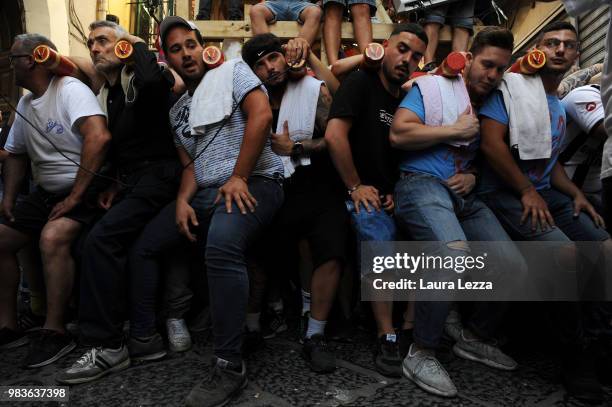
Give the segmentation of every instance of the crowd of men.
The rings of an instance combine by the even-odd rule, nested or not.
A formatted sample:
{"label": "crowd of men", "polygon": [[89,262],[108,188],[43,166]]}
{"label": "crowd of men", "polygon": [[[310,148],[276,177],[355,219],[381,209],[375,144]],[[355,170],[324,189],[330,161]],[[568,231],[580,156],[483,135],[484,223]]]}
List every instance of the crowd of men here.
{"label": "crowd of men", "polygon": [[[523,135],[514,145],[517,112],[503,85],[515,43],[511,31],[497,27],[485,28],[474,37],[462,76],[451,79],[428,74],[405,86],[427,52],[428,36],[420,24],[399,24],[384,43],[385,55],[378,69],[350,69],[341,82],[315,58],[304,37],[284,43],[272,33],[257,34],[243,45],[242,56],[209,71],[202,57],[204,39],[194,24],[174,15],[160,23],[160,43],[170,72],[144,42],[111,21],[92,22],[87,46],[101,87],[96,93],[76,78],[56,76],[31,58],[35,46],[55,44],[37,33],[16,36],[10,54],[17,84],[31,92],[21,98],[4,150],[8,153],[2,168],[4,187],[0,223],[0,350],[31,343],[23,366],[34,368],[50,364],[75,350],[76,340],[66,327],[71,302],[77,311],[79,341],[89,348],[71,367],[57,373],[56,380],[63,384],[85,383],[127,368],[136,360],[152,361],[165,357],[167,350],[186,351],[192,344],[184,317],[199,286],[179,262],[194,255],[198,275],[206,274],[214,353],[211,372],[186,397],[187,406],[223,406],[247,385],[245,346],[286,329],[280,291],[297,251],[311,265],[301,278],[303,357],[314,372],[327,373],[336,369],[336,359],[326,340],[326,326],[345,273],[351,273],[352,254],[361,242],[407,240],[439,242],[438,251],[453,258],[470,252],[470,241],[508,242],[492,255],[519,273],[527,267],[513,241],[595,241],[603,254],[612,253],[612,241],[603,221],[597,170],[601,163],[604,112],[598,86],[577,87],[560,101],[556,91],[580,54],[576,29],[567,22],[554,22],[543,29],[535,44],[548,58],[539,75],[543,89],[532,97],[550,115],[520,128]],[[374,367],[385,376],[406,377],[429,393],[452,398],[458,390],[436,354],[444,334],[453,338],[455,355],[501,370],[516,370],[517,362],[497,342],[508,306],[501,302],[477,302],[459,316],[450,302],[416,301],[408,302],[401,322],[394,324],[393,301],[371,301],[377,340]],[[602,400],[603,392],[594,361],[609,361],[589,345],[581,302],[552,304],[552,312],[558,316],[563,382],[569,394],[585,400]],[[28,333],[17,311],[17,294],[23,271],[32,292],[43,291],[47,302],[34,304],[29,316],[42,328]],[[18,259],[18,253],[33,243],[41,255],[44,283]],[[115,43],[124,38],[135,48],[129,65],[114,54]],[[315,74],[293,77],[289,67],[304,59]],[[550,136],[543,152],[530,144],[544,127]],[[441,100],[455,80],[462,84],[463,94]],[[270,303],[274,318],[262,329],[263,303]],[[159,329],[159,302],[166,302],[168,317]],[[34,188],[22,194],[30,162]],[[605,314],[604,327],[609,329],[612,314]]]}

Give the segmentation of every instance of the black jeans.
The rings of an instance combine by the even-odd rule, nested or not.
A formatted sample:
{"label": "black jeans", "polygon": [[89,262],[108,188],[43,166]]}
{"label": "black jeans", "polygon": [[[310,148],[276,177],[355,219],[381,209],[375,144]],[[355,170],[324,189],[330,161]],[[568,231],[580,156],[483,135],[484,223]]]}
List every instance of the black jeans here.
{"label": "black jeans", "polygon": [[[227,16],[229,20],[243,20],[243,0],[228,0],[228,16]],[[200,0],[199,5],[198,16],[203,17],[208,20],[210,17],[212,5],[212,0]]]}
{"label": "black jeans", "polygon": [[[147,223],[167,204],[175,198],[181,166],[174,160],[147,163],[146,167],[122,178],[124,182],[134,186],[125,191],[121,199],[113,206],[108,211],[89,233],[84,243],[81,281],[80,288],[79,325],[83,342],[88,345],[117,348],[123,341],[122,326],[125,314],[124,310],[127,278],[127,262],[129,249]],[[130,295],[133,301],[138,295],[139,284],[131,284]]]}

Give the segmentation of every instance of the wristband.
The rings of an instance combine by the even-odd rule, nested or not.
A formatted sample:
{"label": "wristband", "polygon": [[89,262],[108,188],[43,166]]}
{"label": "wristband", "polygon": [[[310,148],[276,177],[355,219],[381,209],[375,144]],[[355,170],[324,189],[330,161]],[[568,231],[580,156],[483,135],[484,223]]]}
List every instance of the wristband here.
{"label": "wristband", "polygon": [[348,189],[347,192],[349,196],[352,196],[352,193],[356,191],[361,185],[360,183],[359,183],[354,186]]}

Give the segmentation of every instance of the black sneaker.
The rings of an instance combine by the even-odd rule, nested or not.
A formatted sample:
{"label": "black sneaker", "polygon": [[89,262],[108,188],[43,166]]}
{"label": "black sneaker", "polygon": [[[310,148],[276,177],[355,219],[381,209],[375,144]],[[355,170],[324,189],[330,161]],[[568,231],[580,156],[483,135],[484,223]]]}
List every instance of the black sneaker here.
{"label": "black sneaker", "polygon": [[303,356],[310,366],[313,371],[317,373],[328,373],[334,371],[336,367],[336,359],[334,355],[330,350],[323,336],[324,335],[316,334],[309,338],[304,339],[303,351],[302,352]]}
{"label": "black sneaker", "polygon": [[562,381],[569,396],[573,397],[584,402],[597,404],[603,402],[604,398],[604,394],[602,386],[597,377],[593,361],[591,355],[583,350],[576,350],[574,349],[564,356],[561,373]]}
{"label": "black sneaker", "polygon": [[23,366],[29,368],[38,368],[52,363],[71,352],[77,346],[70,334],[61,333],[56,331],[45,329],[41,329],[35,333],[30,345],[29,351],[24,360]]}
{"label": "black sneaker", "polygon": [[403,359],[408,353],[409,349],[413,342],[413,329],[403,329],[399,331],[399,342],[400,354]]}
{"label": "black sneaker", "polygon": [[18,316],[17,325],[18,330],[22,332],[30,332],[41,329],[45,321],[45,317],[38,316],[32,313],[31,309],[27,309]]}
{"label": "black sneaker", "polygon": [[245,358],[253,354],[258,350],[264,347],[264,338],[262,335],[261,331],[245,331],[243,335],[242,348],[242,353]]}
{"label": "black sneaker", "polygon": [[241,366],[236,366],[232,363],[225,361],[221,359],[213,360],[214,366],[210,375],[192,389],[186,399],[186,406],[211,407],[222,406],[226,404],[235,397],[246,387],[248,382],[246,374],[246,368],[244,362],[241,362]]}
{"label": "black sneaker", "polygon": [[262,334],[264,339],[269,339],[275,337],[279,333],[286,331],[288,327],[287,326],[285,318],[282,311],[274,311],[272,310],[269,314],[269,318],[268,323],[264,326]]}
{"label": "black sneaker", "polygon": [[151,361],[160,359],[166,356],[166,352],[163,340],[159,333],[156,334],[148,338],[142,338],[130,337],[128,348],[130,359],[136,361]]}
{"label": "black sneaker", "polygon": [[6,327],[0,328],[0,349],[10,349],[22,346],[28,343],[29,340],[25,333],[13,330]]}
{"label": "black sneaker", "polygon": [[210,20],[210,16],[206,14],[200,14],[200,13],[196,15],[196,20],[199,21],[206,20]]}
{"label": "black sneaker", "polygon": [[375,364],[377,371],[383,375],[391,377],[402,377],[402,362],[403,358],[401,356],[399,342],[395,334],[387,334],[380,337],[377,344],[377,350],[375,358]]}

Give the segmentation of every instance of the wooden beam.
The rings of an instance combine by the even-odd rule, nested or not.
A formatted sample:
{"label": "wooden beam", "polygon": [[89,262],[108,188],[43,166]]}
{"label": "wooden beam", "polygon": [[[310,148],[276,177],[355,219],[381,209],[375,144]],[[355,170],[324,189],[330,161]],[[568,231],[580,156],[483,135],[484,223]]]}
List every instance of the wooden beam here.
{"label": "wooden beam", "polygon": [[515,12],[514,20],[516,21],[512,29],[515,38],[514,45],[514,52],[516,52],[529,45],[529,44],[544,26],[559,17],[565,10],[562,2],[557,0],[553,2],[537,2],[533,5],[531,2],[522,4]]}
{"label": "wooden beam", "polygon": [[[253,36],[251,25],[244,21],[196,21],[195,23],[200,30],[204,38],[211,40],[230,38],[249,38]],[[283,39],[288,39],[297,37],[301,26],[296,22],[280,21],[270,26],[271,32]],[[373,40],[380,41],[387,39],[393,30],[394,24],[373,24]],[[341,36],[342,40],[354,40],[352,23],[346,22],[342,23]]]}

